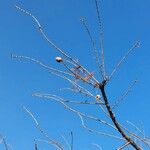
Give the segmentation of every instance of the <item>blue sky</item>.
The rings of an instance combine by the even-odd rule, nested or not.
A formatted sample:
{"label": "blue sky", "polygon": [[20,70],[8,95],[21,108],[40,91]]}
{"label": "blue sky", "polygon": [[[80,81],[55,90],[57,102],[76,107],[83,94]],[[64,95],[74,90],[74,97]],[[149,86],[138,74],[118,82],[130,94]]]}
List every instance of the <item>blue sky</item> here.
{"label": "blue sky", "polygon": [[[63,141],[60,135],[62,134],[69,138],[69,132],[73,130],[74,136],[74,149],[80,150],[87,149],[97,149],[90,144],[97,143],[104,149],[109,149],[113,146],[118,146],[115,140],[101,136],[92,134],[82,129],[79,118],[75,115],[64,109],[64,107],[57,103],[49,101],[44,101],[30,95],[35,92],[41,92],[54,93],[71,99],[80,98],[80,96],[69,93],[59,92],[58,89],[67,85],[63,80],[53,76],[37,65],[26,61],[11,60],[10,55],[12,53],[20,55],[24,55],[36,58],[51,66],[61,68],[56,63],[54,59],[59,55],[53,48],[51,48],[41,36],[35,24],[31,18],[21,13],[14,8],[15,3],[31,11],[34,15],[38,17],[49,37],[60,47],[73,56],[79,59],[81,63],[96,74],[97,69],[95,65],[89,39],[83,27],[80,22],[80,17],[86,17],[94,38],[98,46],[98,38],[99,32],[95,8],[93,0],[46,0],[42,1],[2,0],[0,2],[0,90],[0,133],[3,135],[14,150],[29,150],[33,149],[34,139],[43,139],[29,116],[22,110],[23,104],[33,112],[43,127],[52,138]],[[115,75],[107,87],[108,96],[111,103],[120,96],[133,80],[137,79],[138,83],[133,90],[115,111],[118,118],[124,123],[129,120],[139,126],[145,131],[146,135],[150,135],[149,127],[150,123],[149,115],[150,97],[149,87],[150,81],[150,50],[149,52],[150,44],[150,0],[128,0],[124,1],[116,0],[107,0],[102,3],[103,22],[104,26],[105,52],[105,56],[107,72],[110,73],[113,67],[121,57],[134,43],[138,39],[141,43],[141,47],[133,52]],[[81,110],[92,114],[98,117],[102,115],[98,108],[93,106],[82,106]],[[53,147],[40,143],[40,150],[53,149]],[[97,128],[101,131],[104,128],[89,121],[90,126]],[[1,144],[0,149],[4,149]],[[99,91],[91,91],[97,93]]]}

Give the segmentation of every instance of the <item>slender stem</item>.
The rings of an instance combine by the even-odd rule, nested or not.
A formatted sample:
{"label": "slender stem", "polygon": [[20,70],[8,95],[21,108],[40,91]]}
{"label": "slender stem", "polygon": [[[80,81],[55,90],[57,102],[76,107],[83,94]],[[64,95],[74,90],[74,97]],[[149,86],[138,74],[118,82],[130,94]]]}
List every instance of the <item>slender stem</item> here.
{"label": "slender stem", "polygon": [[35,145],[35,150],[38,150],[38,147],[36,142],[35,144],[34,147]]}
{"label": "slender stem", "polygon": [[73,150],[73,132],[71,130],[71,150]]}
{"label": "slender stem", "polygon": [[118,150],[122,150],[130,144],[130,142],[128,142],[126,143],[117,149]]}
{"label": "slender stem", "polygon": [[99,38],[100,42],[101,56],[101,67],[100,65],[103,79],[106,79],[106,73],[105,66],[104,51],[104,38],[103,29],[102,18],[100,10],[98,3],[98,1],[96,0],[95,1],[96,10],[98,21],[100,33]]}
{"label": "slender stem", "polygon": [[102,95],[102,96],[104,100],[105,105],[109,114],[111,119],[118,131],[127,142],[131,142],[129,143],[137,150],[141,150],[141,149],[128,135],[123,131],[116,118],[114,113],[113,112],[108,100],[105,92],[105,87],[104,89],[105,85],[101,86],[100,88]]}

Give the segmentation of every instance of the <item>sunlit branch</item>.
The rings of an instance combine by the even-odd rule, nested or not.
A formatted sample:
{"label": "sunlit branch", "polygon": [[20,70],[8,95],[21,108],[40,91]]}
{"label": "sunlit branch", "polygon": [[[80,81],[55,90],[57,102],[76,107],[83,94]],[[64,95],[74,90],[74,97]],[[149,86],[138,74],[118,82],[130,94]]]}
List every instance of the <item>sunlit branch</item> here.
{"label": "sunlit branch", "polygon": [[33,15],[28,11],[16,5],[15,7],[22,12],[30,16],[31,18],[32,16],[32,18],[35,22],[37,24],[38,28],[40,31],[40,32],[45,39],[46,39],[48,43],[58,51],[64,56],[74,62],[77,63],[74,59],[67,54],[61,49],[57,46],[49,39],[45,33],[42,28],[42,26],[36,17]]}
{"label": "sunlit branch", "polygon": [[[77,89],[76,87],[72,87],[72,88],[61,88],[57,90],[65,92],[64,91],[69,91],[74,93],[84,94],[85,96],[88,96],[94,98],[94,95],[92,94],[92,95],[87,95],[87,93],[84,93],[82,90]],[[98,102],[90,102],[90,103],[87,102],[87,103],[85,103],[83,102],[84,104],[94,104],[94,105],[99,104]],[[93,96],[92,95],[93,95]]]}
{"label": "sunlit branch", "polygon": [[108,118],[108,114],[105,110],[103,106],[105,104],[103,102],[99,100],[98,102],[94,102],[82,101],[76,101],[66,100],[56,95],[44,93],[34,93],[33,96],[35,96],[35,95],[42,98],[48,98],[46,99],[56,98],[62,101],[62,102],[75,104],[84,105],[82,104],[86,105],[84,104],[89,105],[99,105],[101,109]]}
{"label": "sunlit branch", "polygon": [[38,64],[46,69],[48,69],[50,72],[51,73],[63,78],[63,79],[67,80],[71,83],[76,86],[80,89],[80,92],[85,92],[86,95],[90,95],[90,96],[94,97],[90,92],[86,90],[82,87],[80,86],[76,83],[71,80],[65,76],[63,75],[66,75],[73,76],[73,75],[67,72],[63,71],[50,67],[47,65],[46,65],[42,62],[36,59],[26,56],[11,55],[13,56],[11,56],[12,58],[25,59],[31,61]]}
{"label": "sunlit branch", "polygon": [[[131,52],[140,45],[138,41],[130,48],[116,65],[113,69],[109,77],[106,76],[105,60],[104,51],[104,38],[102,20],[100,9],[98,4],[98,0],[94,0],[95,3],[100,33],[100,41],[101,55],[99,58],[99,53],[87,24],[84,19],[82,22],[85,28],[91,41],[93,50],[94,50],[96,61],[100,69],[102,76],[103,80],[101,83],[97,81],[95,77],[93,72],[90,72],[85,68],[75,59],[69,55],[62,49],[61,49],[54,43],[48,37],[40,23],[36,17],[29,12],[18,6],[14,6],[19,10],[32,18],[38,27],[38,29],[42,36],[48,43],[51,46],[57,51],[59,52],[62,57],[57,57],[56,61],[61,63],[65,68],[66,71],[59,70],[51,67],[36,59],[25,56],[20,56],[12,55],[12,58],[26,59],[39,65],[48,70],[50,73],[62,78],[67,81],[73,85],[74,89],[72,89],[73,92],[77,92],[90,97],[94,99],[94,102],[81,101],[77,101],[67,100],[55,95],[43,93],[34,93],[33,96],[44,98],[57,102],[64,106],[64,108],[72,112],[80,118],[83,129],[84,128],[90,132],[109,137],[128,142],[123,145],[116,150],[121,150],[125,148],[129,145],[133,146],[137,150],[142,150],[136,142],[142,142],[146,144],[146,145],[150,147],[150,141],[138,127],[133,124],[129,122],[128,123],[138,131],[144,138],[139,136],[139,135],[134,133],[122,126],[120,124],[116,118],[115,113],[114,115],[113,109],[118,106],[121,101],[126,97],[133,87],[136,82],[135,80],[125,92],[115,103],[112,108],[110,105],[105,92],[105,86],[108,81],[112,78],[121,65],[126,59]],[[106,121],[79,111],[69,106],[68,103],[75,104],[84,104],[95,105],[99,104],[102,110],[105,114],[112,122],[112,124]],[[47,140],[46,142],[51,144],[59,150],[64,150],[64,147],[58,142],[50,138],[44,130],[40,126],[37,120],[33,114],[25,107],[22,108],[28,113],[35,123],[36,127]],[[85,119],[94,121],[98,123],[102,124],[113,129],[119,133],[122,137],[115,136],[113,133],[100,132],[96,130],[90,128],[86,125],[84,121]],[[100,89],[102,95],[102,99],[97,100],[95,95],[94,95],[89,91],[72,80],[75,79],[82,81],[88,85],[89,83],[92,87]],[[68,150],[73,150],[73,135],[71,131],[71,143]],[[78,68],[79,73],[74,72],[74,68]],[[7,146],[5,139],[3,141],[6,150]],[[37,144],[35,142],[35,150],[38,150]],[[65,138],[64,139],[68,145],[69,145]],[[71,90],[71,88],[68,89]]]}
{"label": "sunlit branch", "polygon": [[129,121],[126,121],[127,123],[136,129],[136,131],[138,131],[144,138],[145,136],[145,135],[142,130],[133,123]]}
{"label": "sunlit branch", "polygon": [[92,143],[92,145],[96,147],[100,150],[102,150],[101,146],[95,143]]}
{"label": "sunlit branch", "polygon": [[[16,5],[15,7],[22,12],[30,16],[34,21],[37,25],[40,32],[46,41],[55,49],[62,54],[65,58],[70,60],[73,64],[75,64],[79,66],[80,65],[83,70],[87,72],[87,74],[91,74],[90,73],[88,70],[78,63],[78,61],[77,61],[67,54],[66,54],[64,50],[61,49],[50,40],[47,36],[43,30],[42,26],[36,17],[33,15],[28,11]],[[93,77],[91,77],[95,80],[96,84],[98,81]]]}
{"label": "sunlit branch", "polygon": [[50,138],[49,137],[47,133],[40,127],[40,125],[35,117],[27,108],[23,106],[23,108],[29,115],[33,120],[36,126],[36,127],[40,132],[48,141],[48,142],[54,146],[58,149],[60,150],[64,150],[62,145],[58,142],[54,140],[53,140]]}
{"label": "sunlit branch", "polygon": [[112,134],[103,132],[100,132],[96,130],[90,128],[86,125],[85,125],[82,115],[81,116],[78,112],[78,115],[81,121],[82,127],[88,131],[92,133],[96,133],[96,134],[105,136],[117,139],[118,140],[123,140],[123,141],[126,139],[122,138],[121,138]]}
{"label": "sunlit branch", "polygon": [[45,93],[34,93],[33,96],[37,96],[43,98],[49,99],[54,98],[56,98],[66,103],[79,104],[93,105],[103,105],[103,103],[99,102],[94,102],[80,101],[76,101],[66,100],[56,95]]}
{"label": "sunlit branch", "polygon": [[125,92],[119,99],[115,101],[114,106],[113,104],[112,109],[117,108],[115,107],[119,107],[118,106],[126,97],[132,90],[132,89],[135,85],[137,82],[137,80],[133,81]]}
{"label": "sunlit branch", "polygon": [[76,88],[77,88],[78,91],[86,95],[87,96],[94,97],[94,95],[86,89],[81,86],[75,82],[68,78],[62,75],[55,73],[50,72],[50,73],[62,78],[65,80],[66,80],[70,83]]}
{"label": "sunlit branch", "polygon": [[[51,73],[56,75],[62,77],[67,80],[71,83],[73,83],[73,81],[63,75],[68,75],[72,77],[75,76],[73,74],[63,71],[50,67],[47,65],[46,65],[42,62],[36,59],[26,56],[24,56],[12,55],[12,58],[23,59],[25,59],[33,62],[38,64],[46,69],[48,69],[50,72]],[[81,92],[86,91],[86,94],[91,94],[89,95],[93,96],[91,93],[83,88],[80,87],[82,86],[76,85],[78,84],[74,82],[74,86],[75,84],[78,88],[83,89],[79,91]]]}
{"label": "sunlit branch", "polygon": [[[35,139],[36,143],[46,143],[52,145],[53,145],[50,141],[41,139]],[[55,147],[58,149],[60,148]],[[63,150],[65,150],[64,148]]]}
{"label": "sunlit branch", "polygon": [[128,129],[121,125],[120,125],[123,129],[127,131],[130,135],[131,136],[142,142],[150,148],[150,140],[146,138],[143,138],[138,135],[134,133]]}
{"label": "sunlit branch", "polygon": [[118,150],[122,150],[130,144],[130,142],[126,142],[126,143],[122,145],[122,146],[117,149]]}
{"label": "sunlit branch", "polygon": [[102,19],[99,6],[98,3],[98,2],[99,1],[95,0],[95,3],[97,15],[99,26],[100,33],[100,37],[98,38],[100,38],[100,42],[101,54],[101,67],[103,79],[106,80],[106,74],[105,65],[104,50],[104,39],[103,30]]}
{"label": "sunlit branch", "polygon": [[119,68],[124,61],[125,61],[128,56],[134,49],[139,47],[140,45],[139,41],[138,43],[137,41],[125,54],[118,63],[117,63],[109,77],[109,81],[110,80]]}
{"label": "sunlit branch", "polygon": [[92,49],[93,49],[96,62],[98,66],[98,68],[100,68],[101,74],[102,76],[102,71],[100,65],[100,59],[99,61],[100,58],[98,50],[96,47],[96,45],[94,40],[92,36],[88,26],[85,18],[82,18],[80,19],[89,37],[92,45]]}
{"label": "sunlit branch", "polygon": [[[103,120],[93,116],[89,115],[86,114],[72,108],[66,104],[66,103],[59,99],[54,97],[51,97],[51,100],[55,101],[63,105],[65,108],[74,113],[77,115],[79,114],[83,117],[90,119],[90,120],[94,120],[100,123],[110,127],[116,130],[116,128],[114,126],[107,122]],[[35,94],[32,95],[34,96],[41,97],[39,95],[35,93]]]}
{"label": "sunlit branch", "polygon": [[45,64],[41,61],[37,59],[29,57],[30,56],[25,56],[12,54],[11,57],[14,59],[25,59],[35,63],[43,67],[44,68],[50,70],[48,71],[59,73],[65,75],[73,76],[73,75],[67,72],[56,69],[52,67],[49,67],[49,66]]}
{"label": "sunlit branch", "polygon": [[63,139],[68,148],[68,150],[71,150],[71,147],[68,141],[64,135],[61,135],[61,136]]}

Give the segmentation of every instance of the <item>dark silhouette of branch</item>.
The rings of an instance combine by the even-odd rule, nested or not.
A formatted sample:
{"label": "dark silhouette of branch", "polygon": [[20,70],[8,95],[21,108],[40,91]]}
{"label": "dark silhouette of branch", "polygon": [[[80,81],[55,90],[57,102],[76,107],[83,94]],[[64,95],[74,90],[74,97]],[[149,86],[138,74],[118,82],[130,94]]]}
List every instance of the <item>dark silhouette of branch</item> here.
{"label": "dark silhouette of branch", "polygon": [[38,149],[37,143],[34,144],[35,150],[39,150]]}
{"label": "dark silhouette of branch", "polygon": [[129,134],[131,134],[129,135],[133,137],[137,140],[140,141],[150,148],[150,139],[149,138],[144,136],[145,137],[142,137],[136,134],[125,127],[120,124],[121,127]]}
{"label": "dark silhouette of branch", "polygon": [[73,150],[73,145],[74,141],[73,134],[72,130],[70,134],[71,136],[71,150]]}
{"label": "dark silhouette of branch", "polygon": [[131,142],[129,143],[137,150],[141,150],[141,148],[127,135],[123,130],[119,124],[113,112],[109,103],[105,92],[105,87],[104,89],[105,85],[104,85],[100,87],[101,92],[105,103],[106,107],[111,119],[118,131],[122,136],[125,140],[126,139],[127,142]]}

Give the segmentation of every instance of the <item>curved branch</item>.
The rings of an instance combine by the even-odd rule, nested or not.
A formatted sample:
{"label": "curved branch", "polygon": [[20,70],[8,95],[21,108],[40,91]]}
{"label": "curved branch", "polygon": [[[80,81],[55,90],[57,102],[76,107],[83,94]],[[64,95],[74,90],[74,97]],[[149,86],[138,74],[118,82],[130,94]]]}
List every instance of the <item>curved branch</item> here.
{"label": "curved branch", "polygon": [[123,131],[116,118],[114,113],[113,112],[108,100],[106,95],[104,86],[100,87],[101,92],[105,103],[106,107],[111,119],[118,131],[127,142],[131,142],[129,143],[137,150],[142,150],[128,135]]}

